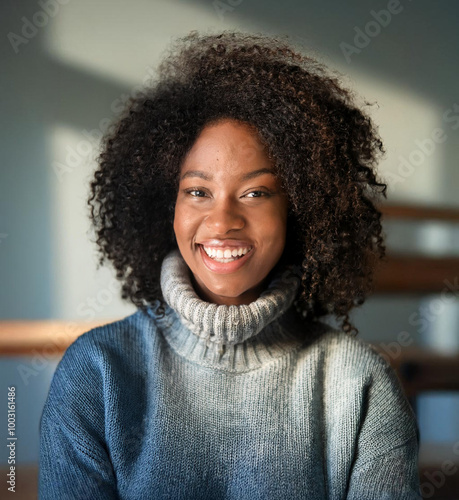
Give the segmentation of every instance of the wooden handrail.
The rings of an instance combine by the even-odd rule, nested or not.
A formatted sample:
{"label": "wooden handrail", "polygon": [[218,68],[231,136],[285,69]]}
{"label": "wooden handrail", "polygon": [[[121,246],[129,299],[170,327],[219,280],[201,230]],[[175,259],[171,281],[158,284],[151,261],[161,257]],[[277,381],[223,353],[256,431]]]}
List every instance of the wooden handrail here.
{"label": "wooden handrail", "polygon": [[[419,294],[428,293],[448,293],[448,284],[453,283],[453,288],[459,274],[459,256],[429,257],[415,254],[403,255],[393,253],[389,250],[386,262],[381,263],[376,270],[375,277],[375,293],[415,293]],[[392,219],[414,219],[422,222],[433,220],[454,223],[459,222],[459,209],[448,207],[437,207],[406,205],[382,205],[378,207],[383,215],[383,220]]]}
{"label": "wooden handrail", "polygon": [[394,255],[389,255],[387,261],[382,263],[377,267],[375,275],[375,292],[378,293],[451,293],[457,293],[457,281],[459,274],[459,257],[450,257],[436,258],[420,256]]}
{"label": "wooden handrail", "polygon": [[434,207],[410,205],[381,205],[377,207],[382,213],[384,218],[399,219],[408,219],[431,220],[439,220],[451,222],[459,222],[459,209],[448,207]]}
{"label": "wooden handrail", "polygon": [[17,355],[28,355],[39,354],[49,356],[60,356],[76,338],[95,327],[103,325],[116,320],[116,317],[112,319],[102,320],[90,322],[77,322],[50,320],[28,321],[17,320],[9,321],[0,321],[0,354],[12,356]]}
{"label": "wooden handrail", "polygon": [[[103,320],[88,322],[75,322],[52,320],[0,321],[0,354],[30,354],[36,352],[42,352],[46,354],[63,352],[76,338],[94,328],[116,321],[122,318],[112,318]],[[423,362],[427,359],[435,358],[443,367],[443,361],[451,358],[447,355],[440,354],[418,347],[400,347],[395,355],[390,354],[384,349],[384,345],[376,343],[370,344],[380,352],[397,370],[402,362],[416,360]],[[458,388],[459,390],[459,358],[455,354],[454,362],[456,366],[454,373],[457,373]]]}

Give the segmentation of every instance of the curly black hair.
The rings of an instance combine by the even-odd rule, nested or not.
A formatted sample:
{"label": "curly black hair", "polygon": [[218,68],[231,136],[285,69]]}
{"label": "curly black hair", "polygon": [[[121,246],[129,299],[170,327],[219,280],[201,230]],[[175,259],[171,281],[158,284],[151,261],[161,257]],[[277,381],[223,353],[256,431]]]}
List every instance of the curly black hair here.
{"label": "curly black hair", "polygon": [[181,163],[204,126],[228,118],[253,126],[270,157],[274,160],[276,172],[289,197],[286,246],[279,264],[293,263],[301,278],[300,292],[294,303],[304,316],[312,320],[333,313],[346,333],[358,332],[349,319],[349,312],[355,305],[361,305],[372,290],[375,264],[386,255],[380,213],[374,201],[379,194],[386,196],[387,185],[377,180],[375,168],[379,155],[384,153],[383,144],[371,119],[356,105],[354,96],[325,65],[293,48],[285,37],[227,31],[216,34],[204,34],[194,31],[174,42],[158,68],[158,78],[128,102],[125,110],[103,139],[98,168],[90,185],[90,215],[97,237],[100,266],[107,259],[113,263],[118,279],[122,281],[122,296],[143,310],[155,304],[157,313],[163,314],[165,305],[160,285],[160,268],[164,256],[177,246],[173,229],[174,211]]}

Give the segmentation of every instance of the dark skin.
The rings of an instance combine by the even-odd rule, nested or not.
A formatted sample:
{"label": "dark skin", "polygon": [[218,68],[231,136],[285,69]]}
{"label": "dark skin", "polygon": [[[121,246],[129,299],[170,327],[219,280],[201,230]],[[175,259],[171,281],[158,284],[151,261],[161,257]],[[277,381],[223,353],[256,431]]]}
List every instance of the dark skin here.
{"label": "dark skin", "polygon": [[[174,230],[179,250],[192,272],[192,279],[198,294],[203,300],[218,304],[235,305],[248,304],[257,299],[266,286],[266,277],[280,259],[285,246],[288,201],[274,172],[273,165],[253,130],[245,124],[232,120],[225,121],[205,127],[186,157],[181,168],[179,189],[175,207]],[[228,269],[228,264],[221,265],[214,269],[209,269],[205,262],[210,262],[202,252],[200,247],[203,242],[207,249],[214,247],[223,252],[225,248],[252,248],[236,270]],[[217,240],[223,243],[223,247],[218,247],[208,240]]]}

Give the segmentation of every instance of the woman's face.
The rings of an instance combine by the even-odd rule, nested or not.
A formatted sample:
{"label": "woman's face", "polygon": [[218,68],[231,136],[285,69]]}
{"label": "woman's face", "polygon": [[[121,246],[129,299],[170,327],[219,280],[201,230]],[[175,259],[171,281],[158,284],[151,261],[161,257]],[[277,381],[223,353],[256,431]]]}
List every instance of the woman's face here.
{"label": "woman's face", "polygon": [[198,295],[206,301],[218,304],[235,305],[248,304],[257,299],[266,286],[265,278],[281,257],[285,245],[288,203],[286,194],[281,190],[280,182],[273,173],[273,166],[256,135],[247,125],[229,119],[205,127],[182,163],[178,193],[175,207],[174,230],[180,252],[192,272],[194,286]]}

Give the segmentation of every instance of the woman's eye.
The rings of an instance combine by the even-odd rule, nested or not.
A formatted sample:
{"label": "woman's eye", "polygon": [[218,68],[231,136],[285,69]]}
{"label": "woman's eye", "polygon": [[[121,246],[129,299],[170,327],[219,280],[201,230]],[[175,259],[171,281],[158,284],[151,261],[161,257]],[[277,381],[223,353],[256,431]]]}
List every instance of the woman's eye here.
{"label": "woman's eye", "polygon": [[[206,197],[207,195],[205,191],[198,189],[191,189],[184,191],[188,194],[193,197],[197,198]],[[258,190],[255,190],[245,195],[245,197],[252,198],[266,197],[270,195],[270,193]]]}
{"label": "woman's eye", "polygon": [[[192,190],[185,191],[189,194],[194,197],[203,197],[205,196],[205,192],[201,190],[196,189],[192,189]],[[199,194],[194,194],[197,193]]]}
{"label": "woman's eye", "polygon": [[[268,195],[270,194],[263,191],[253,191],[249,193],[248,194],[247,196],[251,198],[256,198],[264,196],[270,196]],[[250,196],[251,194],[255,194],[254,193],[258,195],[256,196]]]}

